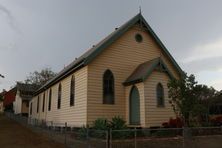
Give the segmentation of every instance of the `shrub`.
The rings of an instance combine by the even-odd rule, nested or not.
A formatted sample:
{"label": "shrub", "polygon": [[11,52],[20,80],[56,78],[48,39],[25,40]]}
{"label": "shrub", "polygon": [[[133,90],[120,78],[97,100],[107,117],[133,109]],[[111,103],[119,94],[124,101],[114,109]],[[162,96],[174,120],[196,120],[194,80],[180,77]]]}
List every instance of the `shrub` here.
{"label": "shrub", "polygon": [[110,128],[114,129],[112,130],[117,130],[126,129],[127,128],[126,124],[126,120],[125,122],[121,117],[117,116],[116,116],[114,117],[113,117],[111,122],[110,123]]}
{"label": "shrub", "polygon": [[88,128],[84,125],[79,129],[78,134],[78,138],[82,139],[86,139],[87,137],[87,132]]}
{"label": "shrub", "polygon": [[[116,116],[114,117],[113,117],[111,122],[110,123],[110,128],[113,130],[122,130],[127,129],[126,121],[121,118],[122,117]],[[120,131],[122,132],[113,131],[112,133],[112,137],[115,139],[130,137],[130,134],[131,136],[133,132],[127,131]]]}
{"label": "shrub", "polygon": [[221,126],[222,124],[222,116],[217,116],[217,117],[210,119],[210,122],[215,126]]}
{"label": "shrub", "polygon": [[163,124],[161,125],[165,128],[182,128],[184,124],[183,123],[182,119],[178,117],[174,118],[176,119],[170,118],[168,122],[161,123]]}
{"label": "shrub", "polygon": [[92,129],[99,130],[108,130],[110,127],[110,125],[107,119],[105,118],[100,118],[96,119],[93,123]]}

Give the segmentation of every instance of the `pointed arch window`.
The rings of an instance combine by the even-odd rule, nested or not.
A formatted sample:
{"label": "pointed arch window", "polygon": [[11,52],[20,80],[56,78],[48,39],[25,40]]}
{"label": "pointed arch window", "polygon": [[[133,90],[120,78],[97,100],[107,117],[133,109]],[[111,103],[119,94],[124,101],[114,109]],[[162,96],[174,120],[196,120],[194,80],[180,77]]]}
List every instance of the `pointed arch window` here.
{"label": "pointed arch window", "polygon": [[72,76],[70,86],[70,106],[74,106],[75,100],[75,76]]}
{"label": "pointed arch window", "polygon": [[115,95],[114,92],[114,78],[113,74],[110,70],[106,70],[103,76],[103,104],[114,104],[114,99]]}
{"label": "pointed arch window", "polygon": [[37,114],[39,111],[39,97],[38,95],[37,102]]}
{"label": "pointed arch window", "polygon": [[50,88],[49,92],[49,96],[48,94],[49,99],[48,106],[48,111],[52,110],[51,109],[51,100],[52,94],[52,90]]}
{"label": "pointed arch window", "polygon": [[157,106],[160,107],[164,107],[164,89],[161,83],[158,83],[156,89],[157,102]]}
{"label": "pointed arch window", "polygon": [[44,112],[45,106],[45,92],[43,95],[43,101],[42,108],[42,112]]}
{"label": "pointed arch window", "polygon": [[30,115],[32,115],[32,103],[31,101],[30,108]]}
{"label": "pointed arch window", "polygon": [[61,84],[60,82],[58,89],[58,98],[57,105],[57,109],[60,109],[61,107],[61,102],[62,88]]}

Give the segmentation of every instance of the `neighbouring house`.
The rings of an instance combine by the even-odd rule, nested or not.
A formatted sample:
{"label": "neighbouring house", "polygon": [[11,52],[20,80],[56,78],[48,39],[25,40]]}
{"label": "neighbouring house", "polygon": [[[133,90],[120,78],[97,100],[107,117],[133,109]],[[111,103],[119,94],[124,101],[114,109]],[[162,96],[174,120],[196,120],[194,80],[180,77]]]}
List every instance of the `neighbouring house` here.
{"label": "neighbouring house", "polygon": [[15,101],[16,91],[16,87],[13,87],[13,88],[6,92],[5,91],[3,103],[4,111],[11,112],[15,113],[14,112],[13,103]]}
{"label": "neighbouring house", "polygon": [[6,92],[4,89],[0,94],[0,113],[4,112],[3,99],[4,101],[4,95]]}
{"label": "neighbouring house", "polygon": [[87,51],[56,75],[56,76],[35,92],[35,94],[29,105],[30,106],[29,115],[30,118],[44,121],[48,123],[52,121],[55,123],[63,123],[67,122],[68,126],[73,126],[80,127],[83,125],[90,125],[98,118],[105,118],[110,119],[115,116],[119,116],[126,120],[129,126],[145,127],[160,126],[163,122],[168,121],[170,117],[176,117],[169,101],[167,84],[170,79],[178,79],[183,76],[183,72],[169,52],[140,13],[134,17],[113,32],[100,42]]}
{"label": "neighbouring house", "polygon": [[18,82],[17,83],[16,88],[16,92],[15,101],[13,103],[14,113],[19,115],[28,116],[29,108],[29,102],[32,98],[34,93],[39,87],[39,86],[32,84],[26,84]]}
{"label": "neighbouring house", "polygon": [[3,101],[1,99],[0,101],[0,113],[3,113],[4,111]]}

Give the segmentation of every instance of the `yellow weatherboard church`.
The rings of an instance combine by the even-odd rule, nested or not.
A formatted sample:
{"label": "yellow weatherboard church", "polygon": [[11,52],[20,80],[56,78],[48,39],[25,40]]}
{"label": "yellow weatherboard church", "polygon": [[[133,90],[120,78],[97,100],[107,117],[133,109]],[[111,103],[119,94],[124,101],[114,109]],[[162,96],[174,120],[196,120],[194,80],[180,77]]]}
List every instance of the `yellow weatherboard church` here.
{"label": "yellow weatherboard church", "polygon": [[41,120],[47,123],[51,121],[57,123],[63,123],[67,122],[68,126],[73,126],[80,127],[83,125],[89,125],[98,118],[106,118],[110,119],[115,116],[120,116],[125,120],[129,126],[143,127],[160,126],[164,122],[168,121],[170,117],[176,117],[169,101],[167,84],[170,79],[178,79],[183,76],[183,72],[174,59],[148,24],[140,12],[134,17],[117,29],[104,39],[70,64],[37,91],[30,102],[29,118]]}

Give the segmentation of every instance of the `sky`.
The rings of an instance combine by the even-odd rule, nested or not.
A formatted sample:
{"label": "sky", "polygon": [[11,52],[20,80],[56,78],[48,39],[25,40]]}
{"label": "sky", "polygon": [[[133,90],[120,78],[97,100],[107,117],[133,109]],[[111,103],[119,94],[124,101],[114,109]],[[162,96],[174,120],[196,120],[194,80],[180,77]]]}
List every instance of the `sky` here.
{"label": "sky", "polygon": [[58,72],[88,49],[105,37],[115,29],[127,21],[139,12],[139,6],[141,6],[142,14],[149,24],[178,63],[183,70],[189,74],[194,74],[199,83],[211,86],[218,90],[222,90],[222,8],[222,0],[188,0],[184,1],[172,0],[95,0],[22,0],[0,0],[0,74],[4,74],[5,78],[0,78],[0,90],[5,89],[7,90],[13,86],[16,81],[23,81],[29,73],[38,70],[49,67],[54,71]]}

